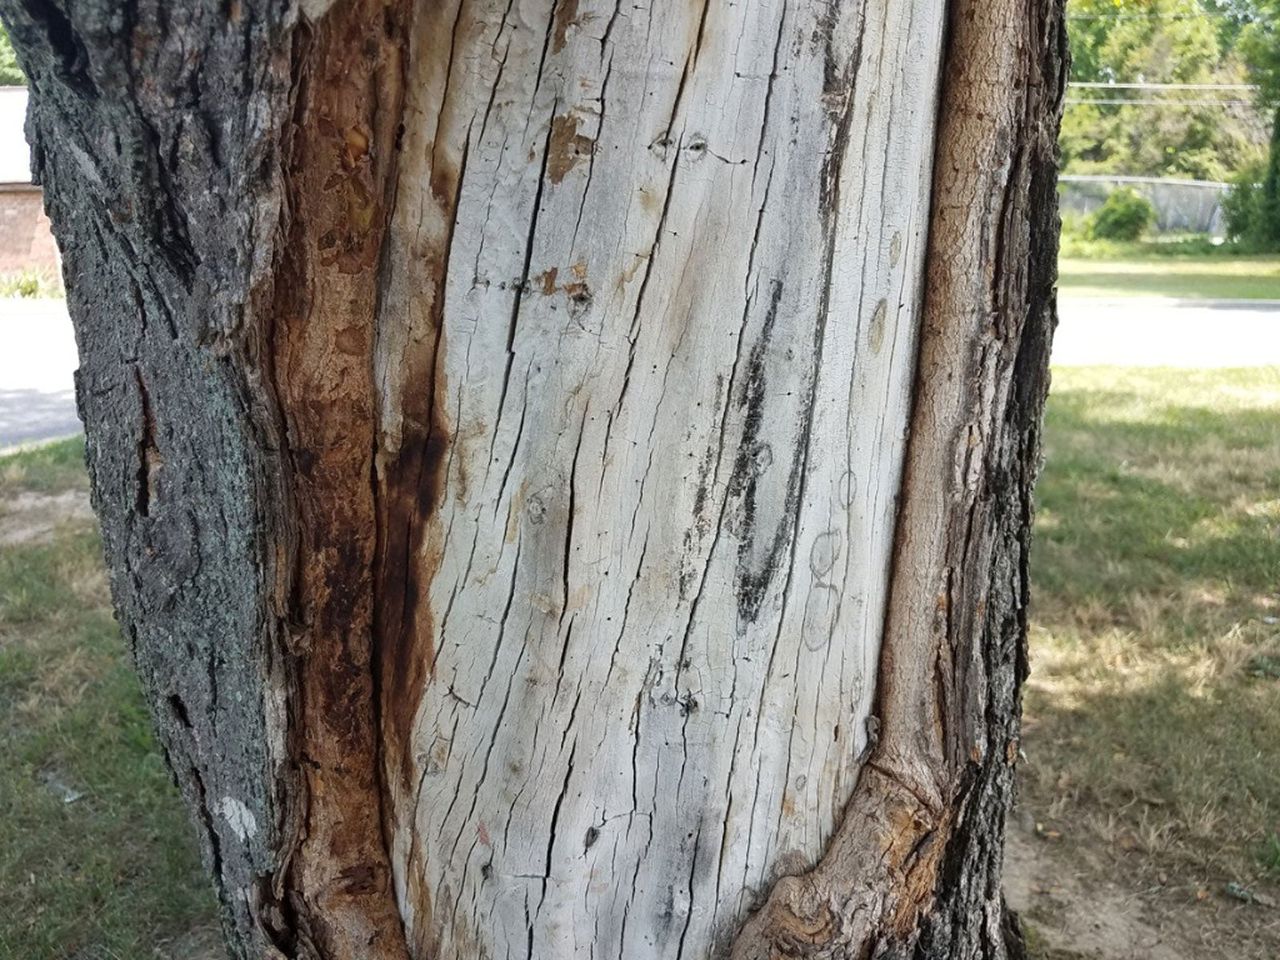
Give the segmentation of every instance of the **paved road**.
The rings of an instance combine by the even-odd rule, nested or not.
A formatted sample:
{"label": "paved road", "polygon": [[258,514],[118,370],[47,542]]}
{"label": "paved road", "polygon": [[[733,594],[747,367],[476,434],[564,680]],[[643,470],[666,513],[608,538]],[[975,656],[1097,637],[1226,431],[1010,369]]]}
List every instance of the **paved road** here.
{"label": "paved road", "polygon": [[21,444],[77,434],[82,429],[75,407],[73,374],[78,365],[74,335],[62,300],[0,299],[0,451]]}
{"label": "paved road", "polygon": [[1063,298],[1059,305],[1060,321],[1054,344],[1053,363],[1058,366],[1095,364],[1200,368],[1280,365],[1280,301],[1187,301],[1140,298],[1108,300]]}
{"label": "paved road", "polygon": [[[1206,367],[1280,365],[1280,302],[1243,301],[1213,303],[1134,298],[1121,300],[1065,299],[1060,304],[1061,321],[1054,348],[1054,365],[1105,364],[1149,366]],[[78,366],[74,339],[63,301],[0,299],[0,450],[24,443],[72,435],[81,430],[74,403],[73,371]]]}

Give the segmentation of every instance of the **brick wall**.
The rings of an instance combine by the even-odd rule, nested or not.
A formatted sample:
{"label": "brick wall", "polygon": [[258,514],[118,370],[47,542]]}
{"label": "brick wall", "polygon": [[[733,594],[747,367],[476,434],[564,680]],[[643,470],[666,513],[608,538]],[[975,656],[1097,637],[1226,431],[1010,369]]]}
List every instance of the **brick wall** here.
{"label": "brick wall", "polygon": [[35,270],[53,277],[58,275],[59,269],[57,248],[50,230],[50,224],[44,212],[41,191],[35,187],[23,188],[0,188],[0,274],[11,274],[29,270]]}

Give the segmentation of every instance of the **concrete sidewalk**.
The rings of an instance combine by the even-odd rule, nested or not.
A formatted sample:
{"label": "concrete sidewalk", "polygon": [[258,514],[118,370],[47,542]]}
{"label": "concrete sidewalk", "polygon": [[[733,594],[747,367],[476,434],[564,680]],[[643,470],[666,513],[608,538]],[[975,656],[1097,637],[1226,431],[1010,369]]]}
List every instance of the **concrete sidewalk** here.
{"label": "concrete sidewalk", "polygon": [[75,407],[74,372],[79,367],[75,339],[64,301],[15,298],[0,299],[0,451],[22,444],[78,434],[82,430]]}

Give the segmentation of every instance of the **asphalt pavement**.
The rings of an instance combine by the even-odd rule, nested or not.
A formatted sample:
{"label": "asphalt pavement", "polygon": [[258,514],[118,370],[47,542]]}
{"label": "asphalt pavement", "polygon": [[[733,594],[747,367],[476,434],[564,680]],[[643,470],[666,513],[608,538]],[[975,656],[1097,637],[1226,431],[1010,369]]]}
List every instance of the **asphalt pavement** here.
{"label": "asphalt pavement", "polygon": [[[1060,303],[1060,322],[1052,357],[1055,366],[1082,365],[1164,366],[1198,368],[1280,365],[1280,301],[1188,301],[1136,298],[1128,299],[1063,299]],[[73,375],[78,363],[75,342],[63,300],[0,299],[0,451],[21,445],[78,434],[82,427],[76,413]]]}

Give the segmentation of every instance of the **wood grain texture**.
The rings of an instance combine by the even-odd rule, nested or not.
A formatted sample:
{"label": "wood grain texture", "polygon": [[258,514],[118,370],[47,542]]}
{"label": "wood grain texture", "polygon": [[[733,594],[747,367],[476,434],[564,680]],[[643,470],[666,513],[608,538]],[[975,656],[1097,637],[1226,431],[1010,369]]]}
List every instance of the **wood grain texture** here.
{"label": "wood grain texture", "polygon": [[[821,855],[853,785],[871,704],[918,322],[943,16],[935,3],[519,3],[468,1],[420,8],[375,360],[381,392],[380,480],[390,491],[386,541],[415,598],[412,627],[392,616],[391,633],[416,638],[418,710],[394,737],[411,751],[412,778],[390,777],[392,858],[411,942],[418,956],[701,957],[723,946],[772,879]],[[433,479],[430,504],[416,502],[424,461]]]}
{"label": "wood grain texture", "polygon": [[1056,197],[1057,133],[1068,66],[1062,4],[1056,0],[960,0],[952,5],[939,127],[920,357],[876,697],[881,734],[830,848],[815,869],[781,882],[735,943],[734,958],[825,957],[979,958],[997,960],[1024,955],[1015,922],[1004,907],[1000,884],[1004,828],[1018,752],[1021,683],[1026,674],[1027,578],[1033,504],[1031,496],[1040,456],[1040,419],[1048,384],[1049,349],[1056,318],[1055,293],[1058,225]]}

